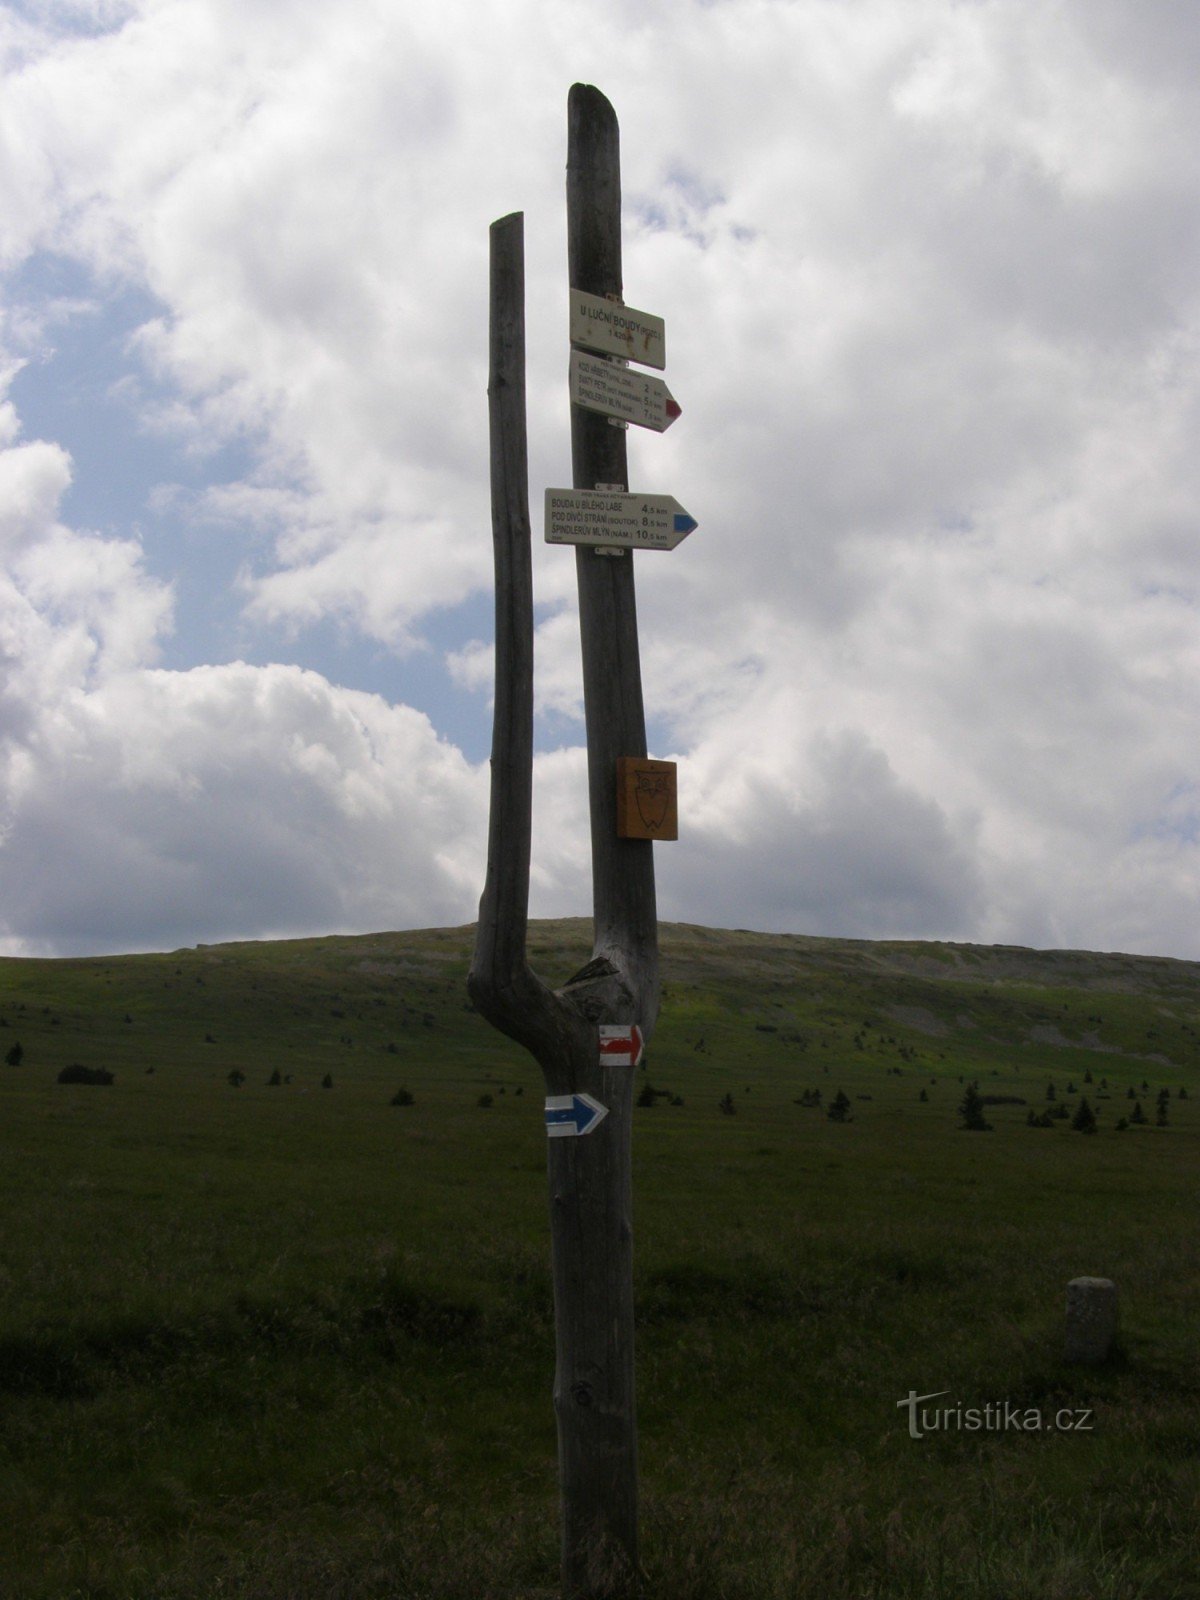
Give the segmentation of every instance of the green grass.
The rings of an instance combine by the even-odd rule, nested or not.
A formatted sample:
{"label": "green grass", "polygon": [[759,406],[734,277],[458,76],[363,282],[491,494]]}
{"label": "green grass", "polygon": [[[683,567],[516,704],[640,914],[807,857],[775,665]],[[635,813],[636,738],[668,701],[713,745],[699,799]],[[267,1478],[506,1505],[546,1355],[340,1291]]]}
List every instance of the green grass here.
{"label": "green grass", "polygon": [[[1187,963],[956,946],[844,942],[664,927],[664,1011],[642,1078],[683,1098],[634,1113],[640,1465],[644,1564],[662,1599],[1165,1600],[1200,1595],[1200,1256],[1194,1212],[1200,1137],[1200,968]],[[159,956],[0,962],[0,1494],[0,1592],[17,1600],[148,1600],[552,1596],[557,1568],[553,1342],[540,1077],[530,1059],[486,1027],[465,1002],[470,929],[217,947]],[[903,1397],[947,1389],[948,1403],[1091,1409],[1089,1433],[952,1432],[909,1439]],[[1120,1351],[1103,1370],[1066,1367],[1060,1357],[1065,1282],[1083,1273],[1114,1277],[1123,1300]],[[559,983],[590,954],[586,923],[535,924],[534,965]],[[1096,1137],[1024,1126],[1051,1083],[1072,1109],[1085,1093],[1101,1120]],[[961,1133],[954,1113],[967,1083],[1026,1102],[988,1107],[992,1134]],[[793,1103],[809,1088],[828,1101],[842,1087],[853,1103],[846,1125]],[[57,1085],[57,1071],[74,1061],[114,1072],[112,1087]],[[1116,1133],[1133,1086],[1152,1125]],[[1152,1126],[1159,1087],[1171,1089],[1169,1127]],[[415,1104],[388,1104],[403,1084]]]}

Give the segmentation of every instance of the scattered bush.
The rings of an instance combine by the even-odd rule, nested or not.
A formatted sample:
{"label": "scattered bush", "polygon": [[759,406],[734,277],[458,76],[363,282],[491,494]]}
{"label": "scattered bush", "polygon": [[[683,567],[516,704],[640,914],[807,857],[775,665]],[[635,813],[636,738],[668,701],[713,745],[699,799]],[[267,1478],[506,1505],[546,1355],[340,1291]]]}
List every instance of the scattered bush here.
{"label": "scattered bush", "polygon": [[732,1093],[727,1091],[719,1103],[719,1108],[724,1115],[732,1116],[736,1114],[736,1104],[733,1098]]}
{"label": "scattered bush", "polygon": [[489,1093],[485,1092],[478,1097],[477,1104],[478,1108],[486,1109],[491,1108],[493,1104],[493,1096]]}
{"label": "scattered bush", "polygon": [[321,1086],[326,1089],[331,1089],[333,1086],[332,1076],[327,1073],[321,1081]]}
{"label": "scattered bush", "polygon": [[282,1078],[279,1069],[275,1069],[271,1074],[267,1082],[267,1086],[282,1086]]}
{"label": "scattered bush", "polygon": [[19,1066],[23,1060],[24,1052],[22,1046],[18,1040],[7,1052],[5,1056],[6,1065],[14,1066]]}
{"label": "scattered bush", "polygon": [[65,1084],[110,1085],[114,1082],[114,1074],[106,1069],[96,1068],[89,1068],[79,1064],[72,1064],[62,1069],[58,1075],[57,1082]]}
{"label": "scattered bush", "polygon": [[236,1088],[240,1087],[245,1081],[245,1074],[238,1069],[234,1068],[228,1075],[228,1081],[230,1085]]}
{"label": "scattered bush", "polygon": [[413,1094],[405,1087],[401,1087],[391,1099],[390,1104],[394,1106],[412,1106],[415,1102]]}

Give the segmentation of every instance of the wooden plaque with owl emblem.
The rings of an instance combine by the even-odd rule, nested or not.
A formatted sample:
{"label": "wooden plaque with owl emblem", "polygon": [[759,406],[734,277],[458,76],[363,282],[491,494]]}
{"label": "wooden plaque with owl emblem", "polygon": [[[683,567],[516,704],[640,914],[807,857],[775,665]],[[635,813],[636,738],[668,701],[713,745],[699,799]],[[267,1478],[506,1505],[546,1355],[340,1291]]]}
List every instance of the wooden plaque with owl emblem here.
{"label": "wooden plaque with owl emblem", "polygon": [[622,838],[645,840],[677,840],[678,833],[676,763],[641,757],[618,757],[617,762],[617,835]]}

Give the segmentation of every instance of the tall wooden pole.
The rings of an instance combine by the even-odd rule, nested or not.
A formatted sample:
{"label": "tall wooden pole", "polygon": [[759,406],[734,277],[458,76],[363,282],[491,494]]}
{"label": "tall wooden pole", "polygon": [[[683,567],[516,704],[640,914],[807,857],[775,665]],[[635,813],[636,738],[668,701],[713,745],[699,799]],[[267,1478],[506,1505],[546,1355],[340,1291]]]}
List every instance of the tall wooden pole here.
{"label": "tall wooden pole", "polygon": [[[616,758],[646,755],[631,552],[615,559],[584,548],[577,552],[587,731],[594,899],[593,959],[555,992],[531,972],[526,955],[530,839],[533,626],[525,421],[522,219],[518,213],[492,225],[489,403],[496,591],[496,686],[488,868],[468,989],[482,1015],[532,1052],[543,1069],[548,1098],[591,1097],[607,1114],[580,1136],[547,1138],[556,1334],[554,1401],[559,1440],[563,1595],[569,1600],[632,1595],[638,1583],[636,1430],[634,1392],[631,1140],[633,1071],[600,1058],[600,1025],[637,1023],[648,1040],[660,1005],[652,844],[616,836]],[[576,84],[570,92],[568,155],[569,254],[572,286],[603,294],[620,294],[619,159],[616,115],[598,90]],[[576,487],[627,482],[624,432],[572,407],[572,441]]]}
{"label": "tall wooden pole", "polygon": [[[582,545],[576,551],[587,731],[596,952],[609,954],[625,973],[640,1007],[637,1020],[647,1039],[657,1017],[659,998],[655,881],[651,841],[616,837],[616,758],[647,755],[639,653],[632,550],[611,556]],[[567,177],[568,253],[571,288],[618,299],[623,295],[619,128],[611,103],[594,87],[577,84],[570,90]],[[573,485],[580,490],[615,485],[629,490],[625,432],[599,413],[571,406]]]}

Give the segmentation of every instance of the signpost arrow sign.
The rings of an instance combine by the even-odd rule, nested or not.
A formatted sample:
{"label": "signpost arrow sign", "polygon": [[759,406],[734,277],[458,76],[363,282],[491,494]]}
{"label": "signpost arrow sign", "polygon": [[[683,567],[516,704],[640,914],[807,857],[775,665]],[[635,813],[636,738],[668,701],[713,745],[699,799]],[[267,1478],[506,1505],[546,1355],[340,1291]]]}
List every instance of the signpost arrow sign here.
{"label": "signpost arrow sign", "polygon": [[637,1024],[599,1025],[600,1065],[636,1067],[642,1059],[644,1046],[642,1033]]}
{"label": "signpost arrow sign", "polygon": [[664,381],[578,350],[572,350],[570,366],[570,399],[575,404],[661,433],[665,431],[682,412]]}
{"label": "signpost arrow sign", "polygon": [[570,1095],[545,1097],[545,1116],[547,1137],[572,1137],[587,1134],[593,1131],[608,1113],[608,1108],[586,1093],[578,1093]]}
{"label": "signpost arrow sign", "polygon": [[582,290],[572,289],[570,293],[570,340],[587,348],[621,356],[661,370],[665,368],[665,325],[663,319]]}
{"label": "signpost arrow sign", "polygon": [[637,494],[603,491],[548,488],[545,492],[545,539],[547,543],[596,545],[671,550],[699,525],[671,495]]}

